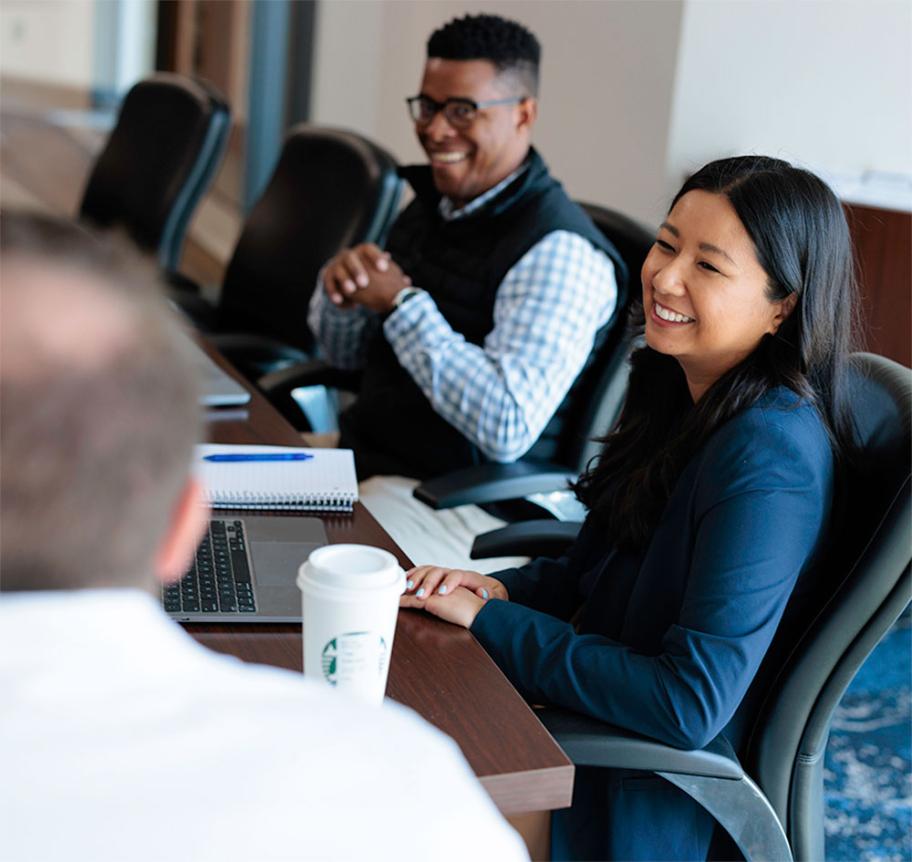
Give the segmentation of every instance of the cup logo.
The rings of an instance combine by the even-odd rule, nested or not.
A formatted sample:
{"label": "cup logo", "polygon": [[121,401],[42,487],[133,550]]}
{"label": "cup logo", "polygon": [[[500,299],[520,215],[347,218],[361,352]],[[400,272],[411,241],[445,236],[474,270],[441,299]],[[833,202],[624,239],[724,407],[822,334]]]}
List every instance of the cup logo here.
{"label": "cup logo", "polygon": [[331,686],[343,685],[359,677],[364,669],[375,665],[377,673],[381,678],[385,676],[388,651],[386,640],[375,632],[367,631],[341,633],[326,643],[321,654],[321,665],[324,678]]}

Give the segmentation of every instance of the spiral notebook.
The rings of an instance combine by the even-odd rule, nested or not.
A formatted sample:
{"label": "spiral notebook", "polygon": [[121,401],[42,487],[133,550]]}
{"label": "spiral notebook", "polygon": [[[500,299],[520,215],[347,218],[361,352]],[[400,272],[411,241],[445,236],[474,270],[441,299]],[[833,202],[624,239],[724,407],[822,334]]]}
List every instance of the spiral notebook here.
{"label": "spiral notebook", "polygon": [[[358,498],[358,488],[352,451],[347,449],[312,449],[291,447],[206,444],[196,447],[198,475],[204,485],[209,503],[215,508],[234,508],[239,509],[350,512]],[[257,456],[269,459],[275,458],[284,460],[255,460]],[[212,456],[223,460],[205,460]]]}

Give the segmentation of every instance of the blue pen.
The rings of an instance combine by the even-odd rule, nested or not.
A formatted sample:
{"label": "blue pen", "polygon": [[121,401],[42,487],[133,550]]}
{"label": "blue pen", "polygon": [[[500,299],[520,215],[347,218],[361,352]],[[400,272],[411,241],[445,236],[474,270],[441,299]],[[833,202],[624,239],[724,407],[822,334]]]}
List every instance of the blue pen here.
{"label": "blue pen", "polygon": [[296,452],[292,453],[234,453],[212,454],[203,456],[203,460],[214,462],[242,462],[265,461],[305,461],[313,458],[314,456],[307,453]]}

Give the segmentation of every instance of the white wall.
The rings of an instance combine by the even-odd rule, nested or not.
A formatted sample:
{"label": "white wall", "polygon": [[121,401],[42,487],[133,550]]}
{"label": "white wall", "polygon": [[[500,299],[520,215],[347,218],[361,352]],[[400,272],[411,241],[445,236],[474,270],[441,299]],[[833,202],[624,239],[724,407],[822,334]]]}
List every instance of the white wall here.
{"label": "white wall", "polygon": [[313,112],[313,121],[344,126],[363,132],[391,150],[402,161],[421,161],[422,156],[406,113],[404,98],[417,92],[424,63],[426,40],[432,31],[455,16],[481,10],[515,18],[531,28],[543,45],[542,82],[536,144],[572,196],[609,204],[644,219],[654,220],[664,209],[666,150],[682,0],[598,0],[520,0],[478,3],[471,6],[451,0],[392,0],[323,0],[318,6]]}
{"label": "white wall", "polygon": [[0,75],[41,84],[80,90],[122,94],[138,79],[150,73],[154,66],[157,7],[152,0],[9,0],[0,0]]}
{"label": "white wall", "polygon": [[94,0],[1,0],[0,5],[0,71],[3,75],[46,83],[64,85],[76,88],[90,88],[93,83],[93,26]]}
{"label": "white wall", "polygon": [[668,191],[674,191],[687,173],[714,157],[749,152],[780,156],[829,174],[855,175],[867,170],[912,173],[912,4],[905,0],[857,0],[853,2],[774,0],[700,0],[686,3],[675,84],[668,162]]}
{"label": "white wall", "polygon": [[[526,23],[543,44],[542,91],[536,143],[572,196],[616,207],[646,221],[656,222],[684,175],[710,158],[744,151],[763,152],[796,160],[829,175],[857,175],[865,171],[912,173],[912,4],[907,0],[493,0],[355,0],[320,0],[317,7],[313,103],[313,121],[357,129],[389,148],[402,162],[422,159],[402,100],[419,88],[428,34],[450,18],[479,10],[503,14]],[[93,18],[115,0],[110,0],[0,0],[0,74],[84,88],[111,83],[93,79]],[[126,29],[114,40],[122,53],[149,63],[151,18],[152,0],[118,0],[118,20]],[[117,81],[139,73],[120,69]]]}
{"label": "white wall", "polygon": [[835,179],[871,171],[912,173],[912,3],[904,0],[502,0],[467,4],[453,0],[322,0],[318,6],[317,54],[315,64],[314,121],[352,127],[381,142],[403,162],[422,159],[402,102],[419,87],[426,39],[432,30],[454,16],[481,10],[510,16],[530,26],[543,44],[541,109],[535,141],[572,196],[610,205],[644,220],[656,222],[685,175],[709,159],[741,152],[767,153],[798,161]]}

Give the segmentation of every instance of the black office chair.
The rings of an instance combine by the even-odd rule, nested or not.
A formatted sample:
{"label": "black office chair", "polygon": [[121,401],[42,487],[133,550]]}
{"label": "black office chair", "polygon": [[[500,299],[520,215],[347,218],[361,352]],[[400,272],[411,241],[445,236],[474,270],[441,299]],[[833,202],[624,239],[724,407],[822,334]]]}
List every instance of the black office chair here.
{"label": "black office chair", "polygon": [[[556,709],[541,709],[539,717],[576,765],[654,771],[693,797],[728,831],[748,860],[820,860],[824,858],[823,803],[824,752],[835,708],[855,673],[912,599],[912,510],[910,457],[912,410],[912,371],[882,357],[869,354],[854,355],[853,412],[861,446],[860,458],[838,495],[828,551],[817,585],[791,615],[788,611],[742,708],[751,729],[737,753],[722,735],[700,751],[682,751],[582,715]],[[492,555],[529,553],[529,548],[518,543],[494,548]]]}
{"label": "black office chair", "polygon": [[402,188],[395,159],[383,149],[353,132],[299,123],[287,133],[279,159],[267,187],[246,218],[226,272],[217,306],[208,305],[200,296],[175,294],[175,300],[238,368],[252,380],[283,365],[307,360],[313,348],[313,337],[307,325],[308,306],[321,266],[341,249],[361,242],[382,242],[396,212]]}
{"label": "black office chair", "polygon": [[[618,307],[613,321],[556,413],[530,451],[519,461],[507,464],[490,463],[464,469],[424,482],[415,489],[414,496],[437,510],[467,504],[490,504],[558,491],[566,490],[568,482],[577,478],[599,449],[595,439],[607,432],[620,412],[628,376],[628,358],[631,346],[627,320],[630,303],[639,297],[640,269],[654,241],[654,231],[614,210],[582,202],[584,208],[602,232],[617,248],[628,269],[627,280],[618,284]],[[535,509],[522,506],[513,506],[496,512],[510,519],[528,517]]]}
{"label": "black office chair", "polygon": [[230,129],[230,111],[224,98],[208,83],[169,73],[156,73],[133,86],[122,101],[116,124],[90,173],[79,210],[79,217],[97,228],[121,228],[143,249],[156,255],[163,270],[176,270],[190,216],[211,183],[222,158]]}

